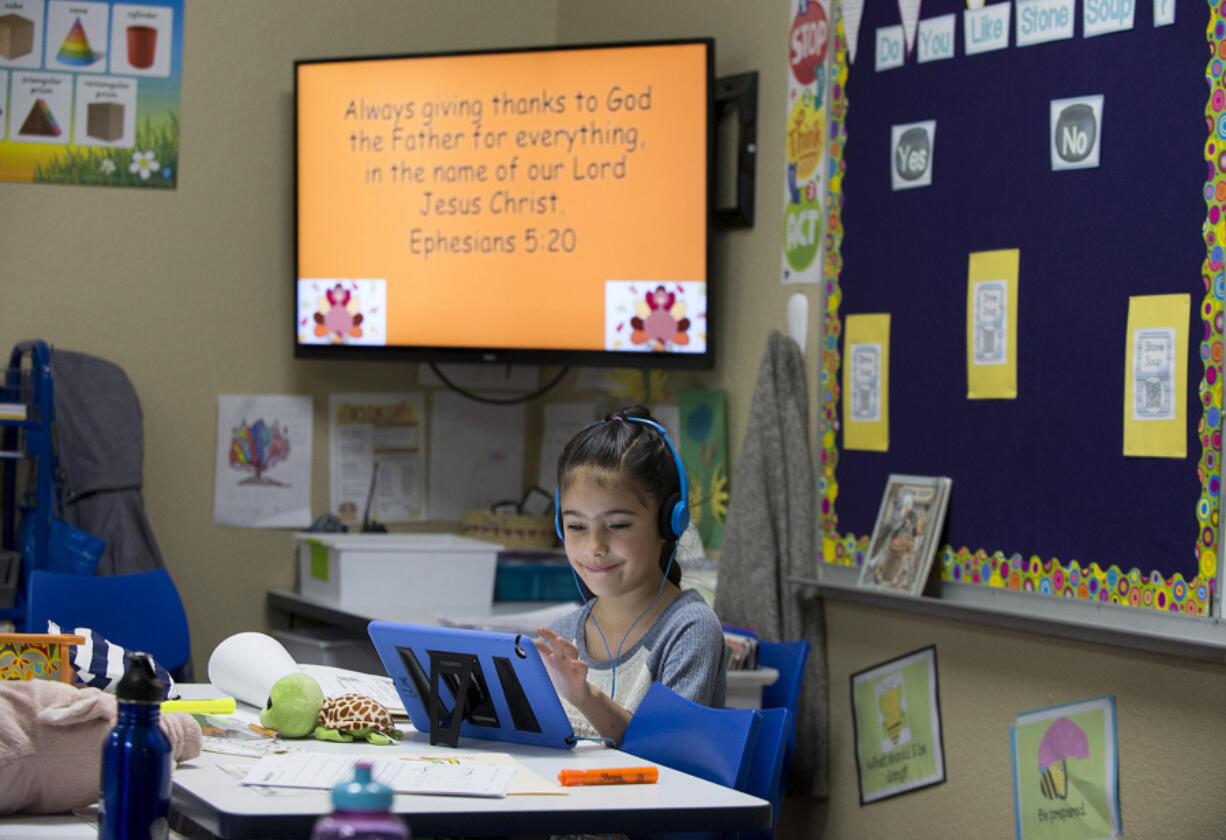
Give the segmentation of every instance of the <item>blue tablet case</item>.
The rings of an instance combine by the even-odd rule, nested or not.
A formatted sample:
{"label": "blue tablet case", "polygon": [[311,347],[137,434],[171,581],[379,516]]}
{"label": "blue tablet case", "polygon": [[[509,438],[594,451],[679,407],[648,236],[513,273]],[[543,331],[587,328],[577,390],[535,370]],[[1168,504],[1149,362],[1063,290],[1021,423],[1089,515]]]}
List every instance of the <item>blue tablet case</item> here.
{"label": "blue tablet case", "polygon": [[430,743],[455,746],[461,736],[571,749],[577,739],[532,638],[523,635],[372,620],[368,627],[369,635],[416,729],[430,733]]}

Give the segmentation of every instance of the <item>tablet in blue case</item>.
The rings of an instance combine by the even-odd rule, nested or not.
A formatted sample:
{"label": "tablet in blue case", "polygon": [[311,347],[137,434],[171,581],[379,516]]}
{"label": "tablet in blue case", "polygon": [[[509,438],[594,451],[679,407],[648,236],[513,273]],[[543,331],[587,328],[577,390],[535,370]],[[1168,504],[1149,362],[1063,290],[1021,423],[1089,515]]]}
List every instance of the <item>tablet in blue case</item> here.
{"label": "tablet in blue case", "polygon": [[430,743],[456,746],[460,736],[570,749],[577,739],[531,636],[380,621],[371,621],[368,633],[416,729],[430,733]]}

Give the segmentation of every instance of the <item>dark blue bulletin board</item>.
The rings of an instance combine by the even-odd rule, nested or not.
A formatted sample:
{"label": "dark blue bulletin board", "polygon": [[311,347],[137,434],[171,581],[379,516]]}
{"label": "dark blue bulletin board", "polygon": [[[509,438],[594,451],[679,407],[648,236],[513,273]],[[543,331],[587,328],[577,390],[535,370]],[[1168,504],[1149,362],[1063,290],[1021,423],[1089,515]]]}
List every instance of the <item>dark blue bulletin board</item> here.
{"label": "dark blue bulletin board", "polygon": [[[1213,164],[1216,126],[1206,102],[1222,82],[1209,71],[1222,33],[1205,35],[1213,7],[1179,0],[1174,25],[1154,27],[1152,0],[1139,0],[1132,31],[1083,38],[1083,0],[1076,0],[1073,39],[1016,47],[1016,5],[1012,11],[1008,49],[967,56],[963,46],[963,2],[925,0],[921,17],[956,14],[954,58],[918,64],[914,52],[900,68],[874,72],[875,31],[901,22],[896,2],[865,3],[855,62],[833,93],[832,157],[842,170],[841,193],[833,196],[834,257],[828,263],[821,489],[825,561],[861,564],[890,473],[951,476],[952,496],[933,576],[1205,615],[1216,569],[1220,440],[1221,265],[1214,261]],[[1122,455],[1128,296],[1175,293],[1190,295],[1186,404],[1187,454],[1184,458],[1135,458]],[[967,399],[966,292],[969,253],[1019,248],[1017,399]],[[847,450],[841,441],[841,325],[848,314],[890,312],[889,451]],[[1053,172],[1049,149],[1051,100],[1103,94],[1101,167]],[[891,191],[891,125],[936,120],[931,187]]]}

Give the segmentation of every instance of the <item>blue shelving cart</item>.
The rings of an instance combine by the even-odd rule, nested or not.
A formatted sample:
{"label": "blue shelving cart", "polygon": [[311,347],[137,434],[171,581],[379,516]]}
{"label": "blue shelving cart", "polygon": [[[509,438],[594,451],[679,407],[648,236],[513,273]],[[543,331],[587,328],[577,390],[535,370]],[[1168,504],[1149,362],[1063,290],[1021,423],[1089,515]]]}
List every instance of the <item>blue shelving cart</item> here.
{"label": "blue shelving cart", "polygon": [[[14,348],[0,388],[0,459],[3,463],[2,494],[3,514],[0,529],[0,548],[22,557],[12,606],[0,606],[0,622],[12,621],[17,632],[25,632],[28,583],[31,569],[46,568],[51,521],[54,514],[54,485],[57,467],[54,445],[54,407],[50,349],[42,340],[20,342]],[[24,557],[19,541],[23,519],[25,528],[32,528],[32,553]]]}

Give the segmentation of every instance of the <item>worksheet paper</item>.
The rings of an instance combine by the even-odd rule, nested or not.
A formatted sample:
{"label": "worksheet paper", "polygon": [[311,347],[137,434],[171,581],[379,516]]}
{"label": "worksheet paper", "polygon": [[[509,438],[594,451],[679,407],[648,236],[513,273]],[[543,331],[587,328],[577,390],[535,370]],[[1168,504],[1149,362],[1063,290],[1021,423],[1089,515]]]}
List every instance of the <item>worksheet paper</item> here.
{"label": "worksheet paper", "polygon": [[403,702],[396,690],[392,679],[384,675],[370,674],[324,665],[300,663],[298,667],[301,672],[314,678],[319,685],[325,697],[335,697],[345,694],[354,693],[369,697],[385,706],[392,715],[407,715]]}
{"label": "worksheet paper", "polygon": [[[516,772],[515,766],[466,766],[436,763],[409,758],[392,758],[371,760],[373,778],[398,793],[487,797],[505,797]],[[352,778],[355,758],[350,756],[303,752],[264,756],[252,767],[243,781],[244,785],[326,789]]]}

